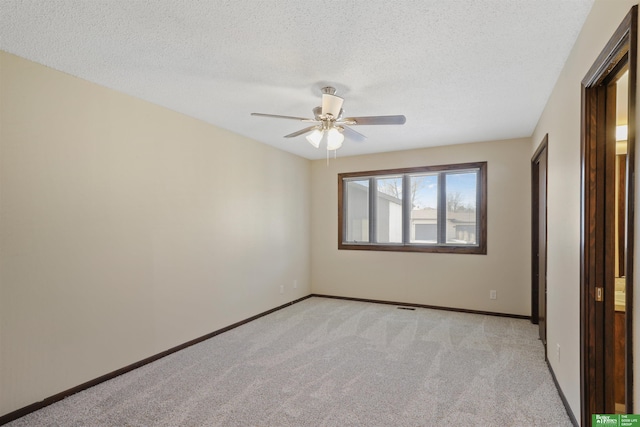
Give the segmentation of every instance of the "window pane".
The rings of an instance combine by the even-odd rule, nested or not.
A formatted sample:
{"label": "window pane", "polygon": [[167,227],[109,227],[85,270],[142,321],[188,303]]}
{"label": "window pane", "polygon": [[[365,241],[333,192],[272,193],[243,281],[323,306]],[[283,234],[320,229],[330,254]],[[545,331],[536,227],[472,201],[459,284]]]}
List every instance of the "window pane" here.
{"label": "window pane", "polygon": [[466,245],[464,244],[477,245],[477,217],[476,213],[477,191],[477,183],[478,171],[473,172],[455,173],[450,173],[446,174],[446,200],[447,204],[446,215],[446,243],[451,244]]}
{"label": "window pane", "polygon": [[347,220],[346,225],[346,242],[369,242],[369,180],[346,181],[346,216]]}
{"label": "window pane", "polygon": [[438,194],[438,175],[433,174],[429,175],[415,175],[409,177],[411,200],[410,227],[410,243],[437,243],[437,224]]}
{"label": "window pane", "polygon": [[391,178],[380,178],[376,180],[377,185],[376,202],[377,203],[376,216],[377,225],[376,230],[377,236],[376,240],[380,243],[402,243],[402,177],[395,177]]}

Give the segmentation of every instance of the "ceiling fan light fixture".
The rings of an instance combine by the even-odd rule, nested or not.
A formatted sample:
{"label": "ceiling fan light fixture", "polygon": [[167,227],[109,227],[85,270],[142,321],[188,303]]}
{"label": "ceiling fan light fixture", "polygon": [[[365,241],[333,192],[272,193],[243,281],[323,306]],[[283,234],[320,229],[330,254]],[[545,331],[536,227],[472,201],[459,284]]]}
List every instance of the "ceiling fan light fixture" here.
{"label": "ceiling fan light fixture", "polygon": [[327,150],[336,150],[341,147],[344,140],[344,136],[337,128],[331,128],[327,133]]}
{"label": "ceiling fan light fixture", "polygon": [[317,129],[315,129],[310,135],[306,136],[307,141],[313,146],[316,148],[320,147],[319,146],[323,136],[323,132]]}

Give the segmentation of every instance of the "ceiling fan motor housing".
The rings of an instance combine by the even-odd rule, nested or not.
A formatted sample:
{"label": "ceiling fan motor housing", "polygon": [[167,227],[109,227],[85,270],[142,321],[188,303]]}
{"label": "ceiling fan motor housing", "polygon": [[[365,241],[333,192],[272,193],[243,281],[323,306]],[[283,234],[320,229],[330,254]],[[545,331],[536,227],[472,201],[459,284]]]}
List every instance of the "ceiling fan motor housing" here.
{"label": "ceiling fan motor housing", "polygon": [[334,118],[337,118],[340,114],[344,100],[343,98],[334,95],[328,94],[322,94],[322,116],[326,116],[330,115]]}

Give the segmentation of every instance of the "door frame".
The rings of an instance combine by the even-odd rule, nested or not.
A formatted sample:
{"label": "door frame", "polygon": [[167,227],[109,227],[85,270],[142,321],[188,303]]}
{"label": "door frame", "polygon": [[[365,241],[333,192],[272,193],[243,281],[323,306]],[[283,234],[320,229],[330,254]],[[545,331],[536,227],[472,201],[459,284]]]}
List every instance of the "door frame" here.
{"label": "door frame", "polygon": [[605,286],[604,250],[605,216],[605,198],[612,198],[611,194],[607,194],[604,179],[606,168],[610,168],[605,160],[608,141],[615,141],[615,123],[611,125],[611,110],[616,107],[610,103],[615,99],[606,89],[607,84],[617,76],[622,68],[628,64],[629,88],[627,178],[627,251],[625,276],[627,281],[626,310],[625,358],[626,366],[625,403],[627,413],[633,413],[632,306],[633,294],[634,173],[636,119],[635,112],[637,68],[637,6],[633,6],[582,81],[581,130],[581,210],[580,277],[580,337],[581,425],[591,426],[591,414],[608,413],[613,401],[611,388],[605,380],[606,361],[612,356],[612,350],[605,345],[606,333],[613,333],[613,309],[606,309],[596,299],[596,287],[604,288],[605,300],[614,298],[613,286]]}
{"label": "door frame", "polygon": [[[531,216],[532,220],[531,280],[531,322],[534,324],[539,324],[540,318],[540,311],[539,298],[540,294],[539,279],[538,275],[539,271],[539,259],[538,254],[540,253],[539,240],[540,226],[539,208],[540,198],[539,177],[540,169],[538,163],[542,156],[548,161],[548,134],[546,134],[538,147],[531,160]],[[545,161],[545,183],[548,183],[548,165]],[[547,230],[546,223],[546,199],[545,202],[545,235]],[[545,237],[545,244],[544,253],[546,258],[547,246],[547,242]],[[544,342],[545,350],[545,360],[547,359],[546,346],[546,341]],[[545,200],[546,198],[548,184],[545,190]],[[546,283],[545,285],[545,295],[546,293]],[[544,326],[546,330],[546,321]]]}

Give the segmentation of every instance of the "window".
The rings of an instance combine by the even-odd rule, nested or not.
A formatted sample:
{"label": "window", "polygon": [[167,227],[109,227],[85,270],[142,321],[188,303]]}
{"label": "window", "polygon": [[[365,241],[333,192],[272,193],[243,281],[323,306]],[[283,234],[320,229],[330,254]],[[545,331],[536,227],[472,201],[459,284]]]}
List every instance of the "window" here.
{"label": "window", "polygon": [[487,254],[486,200],[487,196],[486,162],[473,163],[339,174],[339,249]]}

